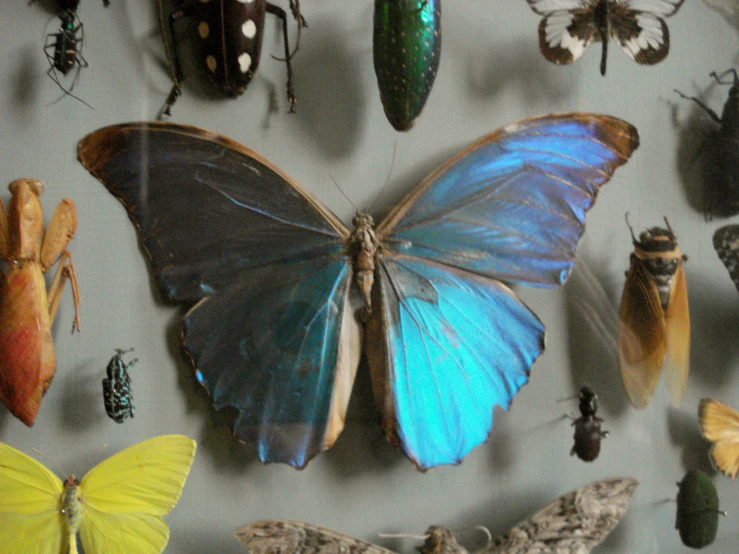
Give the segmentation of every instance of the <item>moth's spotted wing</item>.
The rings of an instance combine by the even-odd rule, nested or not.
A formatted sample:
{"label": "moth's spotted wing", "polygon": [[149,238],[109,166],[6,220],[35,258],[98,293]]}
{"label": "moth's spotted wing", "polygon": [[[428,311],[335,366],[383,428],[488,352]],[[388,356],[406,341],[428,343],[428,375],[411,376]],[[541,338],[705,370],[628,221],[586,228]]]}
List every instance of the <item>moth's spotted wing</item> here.
{"label": "moth's spotted wing", "polygon": [[739,291],[739,225],[729,225],[720,228],[716,231],[713,237],[713,243],[716,251],[729,272],[731,278]]}

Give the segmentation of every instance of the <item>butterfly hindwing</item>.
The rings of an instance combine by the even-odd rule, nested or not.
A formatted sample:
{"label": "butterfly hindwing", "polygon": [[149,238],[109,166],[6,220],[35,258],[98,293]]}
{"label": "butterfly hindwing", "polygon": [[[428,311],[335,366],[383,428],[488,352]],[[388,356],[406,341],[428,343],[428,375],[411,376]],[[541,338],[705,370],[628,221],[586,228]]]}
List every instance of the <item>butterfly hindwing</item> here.
{"label": "butterfly hindwing", "polygon": [[38,461],[4,443],[0,443],[0,544],[3,550],[19,554],[36,554],[43,552],[62,553],[64,547],[68,547],[68,540],[64,533],[64,517],[58,508],[59,498],[63,490],[62,481]]}

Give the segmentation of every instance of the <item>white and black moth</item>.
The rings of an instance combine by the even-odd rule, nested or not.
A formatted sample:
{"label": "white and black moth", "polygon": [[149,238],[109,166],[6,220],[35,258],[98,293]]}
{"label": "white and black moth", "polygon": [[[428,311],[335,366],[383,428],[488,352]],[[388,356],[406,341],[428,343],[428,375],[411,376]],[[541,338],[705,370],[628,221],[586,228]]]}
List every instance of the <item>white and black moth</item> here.
{"label": "white and black moth", "polygon": [[[614,478],[592,483],[561,496],[528,519],[518,524],[506,534],[495,539],[476,554],[586,554],[603,541],[621,520],[639,482],[631,478]],[[252,554],[395,554],[388,550],[326,528],[299,522],[280,520],[267,520],[244,525],[236,531],[236,535]],[[451,531],[442,527],[434,526],[428,529],[424,545],[419,548],[421,554],[467,554],[467,550],[458,544]]]}
{"label": "white and black moth", "polygon": [[713,236],[713,245],[719,257],[726,267],[729,272],[731,279],[739,291],[739,225],[728,225],[718,229]]}
{"label": "white and black moth", "polygon": [[134,350],[132,348],[127,350],[119,349],[114,350],[116,353],[110,361],[106,369],[107,377],[102,380],[104,403],[106,412],[111,419],[118,423],[122,423],[129,417],[133,418],[135,411],[133,400],[131,385],[131,381],[128,371],[137,361],[136,357],[126,365],[121,356]]}
{"label": "white and black moth", "polygon": [[630,58],[642,65],[653,65],[663,60],[669,52],[669,31],[663,18],[673,15],[685,0],[527,0],[531,9],[538,14],[544,16],[539,27],[540,50],[546,59],[556,64],[568,64],[578,59],[593,41],[603,41],[600,73],[605,76],[608,42],[611,37],[617,42]]}

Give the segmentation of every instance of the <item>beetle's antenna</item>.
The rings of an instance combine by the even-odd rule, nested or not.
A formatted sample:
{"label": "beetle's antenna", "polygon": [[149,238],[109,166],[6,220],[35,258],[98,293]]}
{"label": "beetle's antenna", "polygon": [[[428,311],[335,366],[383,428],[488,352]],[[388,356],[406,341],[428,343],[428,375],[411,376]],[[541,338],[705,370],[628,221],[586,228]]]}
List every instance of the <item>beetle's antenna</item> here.
{"label": "beetle's antenna", "polygon": [[628,227],[630,231],[632,237],[632,241],[636,244],[638,242],[636,236],[635,238],[634,232],[632,226],[631,226],[628,218],[629,216],[629,212],[625,212],[625,219]]}

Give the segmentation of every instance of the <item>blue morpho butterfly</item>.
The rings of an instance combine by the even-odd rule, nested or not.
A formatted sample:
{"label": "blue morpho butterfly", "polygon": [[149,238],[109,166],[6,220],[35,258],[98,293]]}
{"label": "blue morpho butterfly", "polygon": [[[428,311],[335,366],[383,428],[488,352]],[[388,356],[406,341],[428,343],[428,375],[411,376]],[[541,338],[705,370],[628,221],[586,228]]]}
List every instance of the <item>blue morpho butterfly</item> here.
{"label": "blue morpho butterfly", "polygon": [[[124,204],[138,231],[165,299],[196,304],[184,317],[183,345],[192,358],[199,381],[210,391],[216,410],[230,405],[238,410],[234,435],[255,446],[261,462],[282,462],[300,468],[333,444],[341,431],[359,359],[362,335],[383,427],[390,442],[404,452],[419,469],[457,462],[489,436],[495,404],[507,409],[544,347],[544,324],[499,280],[548,287],[562,284],[573,266],[577,241],[584,230],[584,218],[599,189],[638,146],[638,133],[632,125],[609,116],[575,113],[526,119],[479,139],[430,174],[374,229],[370,215],[357,213],[353,232],[277,166],[253,151],[225,137],[193,127],[162,123],[131,123],[107,127],[84,137],[79,146],[80,161]],[[357,294],[350,295],[353,279],[361,292],[363,308],[355,313]]]}

